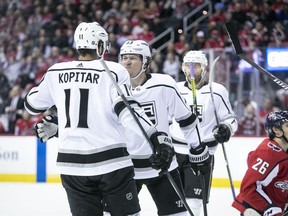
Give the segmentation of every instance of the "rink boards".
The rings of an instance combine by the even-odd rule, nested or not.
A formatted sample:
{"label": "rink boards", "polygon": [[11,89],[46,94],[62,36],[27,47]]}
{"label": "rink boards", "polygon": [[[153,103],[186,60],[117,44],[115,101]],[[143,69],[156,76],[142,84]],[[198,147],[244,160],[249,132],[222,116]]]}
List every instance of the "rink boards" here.
{"label": "rink boards", "polygon": [[[41,143],[35,136],[0,136],[0,182],[45,182],[49,183],[56,182],[60,182],[59,173],[56,164],[58,142],[58,138],[54,138],[45,143]],[[226,152],[228,164],[231,174],[234,186],[234,187],[239,188],[241,180],[245,173],[247,167],[246,164],[247,156],[250,151],[255,149],[259,143],[263,140],[263,137],[232,137],[227,144],[225,143],[224,148]],[[227,169],[227,164],[224,158],[223,149],[219,143],[215,156],[215,165],[212,186],[215,187],[230,187]]]}

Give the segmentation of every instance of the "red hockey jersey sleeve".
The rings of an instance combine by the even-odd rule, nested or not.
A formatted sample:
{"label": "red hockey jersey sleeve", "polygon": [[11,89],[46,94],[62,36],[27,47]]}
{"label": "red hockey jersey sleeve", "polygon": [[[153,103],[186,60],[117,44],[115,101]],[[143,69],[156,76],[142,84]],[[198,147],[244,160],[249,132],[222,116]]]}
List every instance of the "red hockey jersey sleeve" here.
{"label": "red hockey jersey sleeve", "polygon": [[268,139],[265,139],[258,147],[255,151],[250,152],[248,158],[248,168],[242,181],[239,194],[236,198],[232,205],[234,207],[243,213],[245,209],[251,207],[259,212],[263,213],[265,208],[270,204],[272,204],[284,209],[285,204],[288,200],[288,154],[282,150],[282,148],[275,142]]}

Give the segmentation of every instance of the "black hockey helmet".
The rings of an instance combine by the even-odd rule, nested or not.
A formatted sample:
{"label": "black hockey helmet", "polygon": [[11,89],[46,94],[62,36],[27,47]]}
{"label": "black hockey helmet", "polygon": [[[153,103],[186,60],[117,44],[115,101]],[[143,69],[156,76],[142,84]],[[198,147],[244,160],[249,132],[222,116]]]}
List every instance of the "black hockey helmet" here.
{"label": "black hockey helmet", "polygon": [[266,130],[270,139],[274,139],[275,138],[275,134],[272,128],[275,127],[279,129],[281,129],[282,125],[284,122],[288,122],[288,112],[286,111],[277,111],[273,112],[270,112],[266,118],[265,127]]}

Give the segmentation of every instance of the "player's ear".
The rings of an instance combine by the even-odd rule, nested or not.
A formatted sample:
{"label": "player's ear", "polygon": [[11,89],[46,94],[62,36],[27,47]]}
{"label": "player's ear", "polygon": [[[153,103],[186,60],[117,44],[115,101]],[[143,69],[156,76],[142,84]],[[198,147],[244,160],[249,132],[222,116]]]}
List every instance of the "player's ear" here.
{"label": "player's ear", "polygon": [[145,70],[148,68],[151,63],[152,59],[151,58],[147,58],[147,60],[143,68]]}

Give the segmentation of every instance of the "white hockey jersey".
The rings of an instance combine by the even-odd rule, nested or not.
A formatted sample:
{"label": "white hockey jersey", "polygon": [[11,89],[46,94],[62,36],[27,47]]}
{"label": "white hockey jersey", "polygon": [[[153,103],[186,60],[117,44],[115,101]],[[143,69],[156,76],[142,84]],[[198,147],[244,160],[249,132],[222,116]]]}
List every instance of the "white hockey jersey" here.
{"label": "white hockey jersey", "polygon": [[[214,112],[214,106],[212,100],[209,86],[206,82],[205,85],[196,91],[197,105],[197,114],[200,124],[201,132],[203,133],[203,137],[200,139],[207,144],[209,148],[209,153],[214,154],[216,150],[217,144],[213,135],[212,130],[217,124]],[[212,85],[213,92],[216,109],[218,118],[220,123],[224,122],[230,125],[232,130],[232,134],[236,132],[238,125],[235,115],[231,107],[229,100],[228,91],[223,85],[213,82]],[[170,127],[170,132],[172,136],[174,145],[176,152],[184,154],[186,153],[183,150],[183,143],[185,143],[184,137],[182,132],[178,124],[174,119],[173,123]],[[184,81],[177,83],[177,85],[181,94],[185,99],[193,110],[193,100],[192,91],[188,87],[188,83]]]}
{"label": "white hockey jersey", "polygon": [[[132,92],[133,95],[140,104],[140,105],[150,119],[156,126],[157,130],[165,132],[169,135],[169,116],[173,116],[180,123],[183,134],[184,133],[189,146],[186,153],[188,153],[190,147],[196,147],[200,143],[198,134],[199,132],[196,128],[198,122],[196,116],[191,111],[189,106],[181,96],[176,86],[176,82],[171,76],[162,74],[147,74],[148,78],[144,84],[135,88]],[[128,150],[131,155],[135,168],[135,179],[144,179],[158,176],[158,171],[150,167],[150,164],[148,159],[152,153],[152,148],[147,148],[147,141],[138,135],[127,131],[126,136],[128,140]],[[176,156],[170,166],[169,170],[175,169],[177,167]]]}
{"label": "white hockey jersey", "polygon": [[[60,168],[60,173],[71,175],[88,176],[104,174],[114,171],[118,169],[133,165],[127,150],[125,137],[123,137],[124,129],[123,124],[128,126],[140,135],[141,131],[137,125],[132,116],[119,95],[113,83],[98,60],[93,61],[77,61],[58,63],[50,67],[38,86],[32,89],[27,95],[25,99],[25,108],[32,114],[38,114],[44,112],[49,108],[56,104],[58,114],[59,138],[59,147],[57,160],[57,164]],[[133,103],[137,104],[130,92],[130,78],[127,70],[118,63],[106,61],[107,65],[126,98]],[[151,122],[143,111],[139,113],[141,123],[148,134],[156,131]]]}

